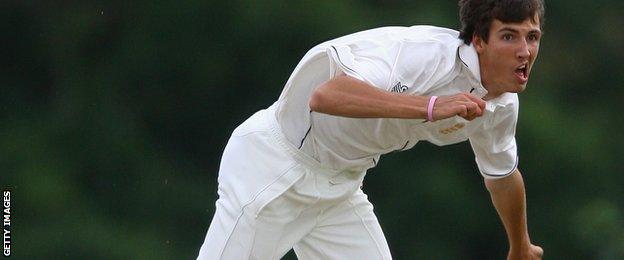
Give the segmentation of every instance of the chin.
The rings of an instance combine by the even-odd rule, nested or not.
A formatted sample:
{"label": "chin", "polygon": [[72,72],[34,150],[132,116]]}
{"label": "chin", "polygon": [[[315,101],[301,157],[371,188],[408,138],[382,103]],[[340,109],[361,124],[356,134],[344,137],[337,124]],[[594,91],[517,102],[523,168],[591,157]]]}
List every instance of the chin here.
{"label": "chin", "polygon": [[523,92],[526,88],[526,84],[519,85],[515,84],[517,85],[512,86],[509,90],[508,92],[513,93],[519,93]]}

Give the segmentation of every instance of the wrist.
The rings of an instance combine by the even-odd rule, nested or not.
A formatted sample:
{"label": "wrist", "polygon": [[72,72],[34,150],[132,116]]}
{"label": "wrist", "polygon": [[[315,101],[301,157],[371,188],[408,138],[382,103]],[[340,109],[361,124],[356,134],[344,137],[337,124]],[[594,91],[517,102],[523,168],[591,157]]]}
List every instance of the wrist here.
{"label": "wrist", "polygon": [[433,111],[435,104],[436,101],[438,97],[436,96],[431,96],[429,99],[428,103],[427,114],[427,120],[431,122],[435,121],[434,117],[433,116]]}
{"label": "wrist", "polygon": [[417,119],[427,119],[428,109],[428,105],[430,98],[426,96],[407,96],[409,99],[408,103],[407,103],[410,109],[410,118]]}

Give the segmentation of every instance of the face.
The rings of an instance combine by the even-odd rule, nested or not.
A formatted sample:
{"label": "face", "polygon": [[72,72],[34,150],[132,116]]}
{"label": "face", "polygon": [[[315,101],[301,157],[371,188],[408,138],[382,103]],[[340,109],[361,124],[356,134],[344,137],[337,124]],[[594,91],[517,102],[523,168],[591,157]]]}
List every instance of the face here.
{"label": "face", "polygon": [[487,42],[477,36],[473,37],[473,43],[479,56],[480,67],[482,83],[488,91],[487,99],[495,98],[506,92],[519,93],[525,89],[533,64],[538,55],[541,33],[539,20],[536,16],[534,19],[527,19],[520,23],[504,23],[499,20],[494,19],[491,24],[489,34],[489,38]]}

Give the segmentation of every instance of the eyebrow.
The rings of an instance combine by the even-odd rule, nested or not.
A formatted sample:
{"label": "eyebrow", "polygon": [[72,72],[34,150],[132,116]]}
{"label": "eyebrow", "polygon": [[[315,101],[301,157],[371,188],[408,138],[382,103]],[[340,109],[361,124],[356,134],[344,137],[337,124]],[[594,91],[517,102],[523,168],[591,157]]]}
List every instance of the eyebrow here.
{"label": "eyebrow", "polygon": [[[508,27],[503,27],[497,32],[504,32],[506,31],[519,34],[520,32],[518,30]],[[530,34],[534,33],[541,34],[541,31],[537,29],[533,29],[528,32]]]}

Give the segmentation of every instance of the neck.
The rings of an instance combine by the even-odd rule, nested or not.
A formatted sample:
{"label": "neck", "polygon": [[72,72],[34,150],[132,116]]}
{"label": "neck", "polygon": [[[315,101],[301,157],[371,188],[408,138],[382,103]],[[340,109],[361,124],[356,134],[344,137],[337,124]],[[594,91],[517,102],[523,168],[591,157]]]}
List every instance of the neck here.
{"label": "neck", "polygon": [[479,60],[481,83],[488,92],[483,98],[483,99],[487,101],[498,97],[499,96],[503,94],[497,86],[498,85],[490,80],[489,71],[487,68],[487,64],[484,64],[484,63],[483,59],[479,59]]}
{"label": "neck", "polygon": [[484,87],[488,92],[483,98],[483,100],[487,101],[498,97],[503,94],[494,87],[493,88],[493,84],[489,84],[484,80],[482,80],[482,84]]}
{"label": "neck", "polygon": [[492,100],[493,99],[499,96],[500,96],[500,94],[496,95],[491,92],[488,91],[488,95],[487,93],[482,99],[486,101]]}

